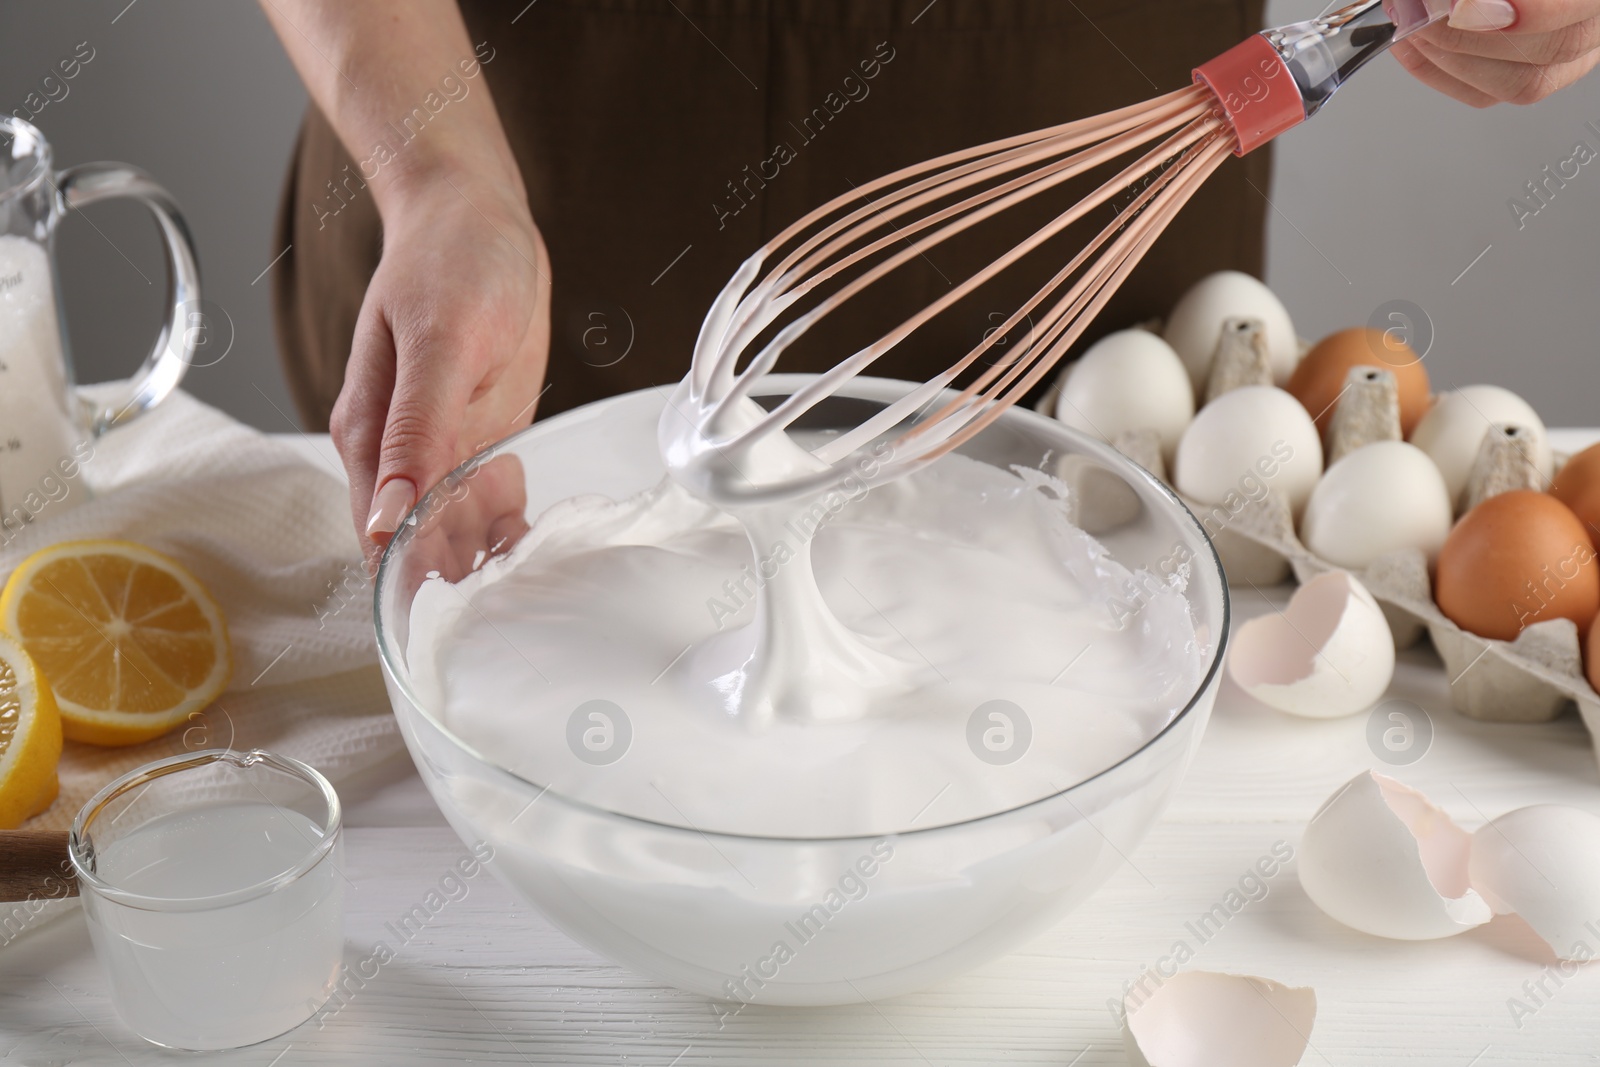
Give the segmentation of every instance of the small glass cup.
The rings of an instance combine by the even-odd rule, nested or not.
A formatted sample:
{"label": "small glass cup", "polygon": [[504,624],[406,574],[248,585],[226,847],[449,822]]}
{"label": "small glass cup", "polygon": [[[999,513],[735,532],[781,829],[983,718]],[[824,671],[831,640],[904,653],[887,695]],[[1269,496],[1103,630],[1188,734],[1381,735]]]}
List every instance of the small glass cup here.
{"label": "small glass cup", "polygon": [[284,1033],[312,1016],[331,995],[343,960],[341,803],[328,780],[303,762],[262,751],[207,750],[150,763],[113,781],[88,801],[75,820],[68,845],[94,947],[107,977],[116,1011],[134,1032],[154,1044],[185,1050],[219,1050],[252,1044]]}

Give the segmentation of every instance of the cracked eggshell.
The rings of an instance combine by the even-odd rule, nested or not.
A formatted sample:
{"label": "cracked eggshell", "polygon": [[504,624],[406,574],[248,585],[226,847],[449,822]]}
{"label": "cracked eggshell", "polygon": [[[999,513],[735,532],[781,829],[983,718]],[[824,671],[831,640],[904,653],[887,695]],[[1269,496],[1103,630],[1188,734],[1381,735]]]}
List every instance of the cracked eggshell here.
{"label": "cracked eggshell", "polygon": [[1347,926],[1377,936],[1405,940],[1425,940],[1448,936],[1482,925],[1494,916],[1490,906],[1471,885],[1468,869],[1472,837],[1417,791],[1376,772],[1365,772],[1346,783],[1325,802],[1306,827],[1299,855],[1298,877],[1309,898],[1326,914]]}
{"label": "cracked eggshell", "polygon": [[1168,318],[1162,334],[1185,364],[1196,395],[1203,395],[1223,323],[1227,318],[1252,318],[1262,321],[1275,384],[1286,385],[1300,358],[1299,343],[1290,315],[1281,301],[1264,283],[1245,273],[1230,270],[1213,273],[1197,282],[1179,299]]}
{"label": "cracked eggshell", "polygon": [[1285,611],[1252,618],[1238,629],[1228,661],[1229,672],[1240,688],[1261,702],[1281,711],[1309,718],[1330,718],[1352,714],[1369,708],[1382,696],[1393,676],[1395,661],[1393,636],[1381,609],[1371,594],[1352,574],[1331,570],[1307,582],[1294,593]]}
{"label": "cracked eggshell", "polygon": [[1125,999],[1124,1045],[1131,1065],[1140,1067],[1293,1067],[1301,1061],[1309,1042],[1316,1014],[1316,997],[1313,989],[1292,987],[1264,978],[1192,970],[1166,980],[1147,998],[1134,993]]}
{"label": "cracked eggshell", "polygon": [[1109,443],[1127,431],[1154,430],[1160,438],[1164,461],[1171,463],[1180,436],[1194,416],[1194,396],[1185,368],[1177,355],[1161,337],[1143,329],[1130,329],[1111,333],[1095,343],[1067,370],[1055,409],[1056,417],[1066,424]]}
{"label": "cracked eggshell", "polygon": [[1332,464],[1312,491],[1301,524],[1301,540],[1312,553],[1340,567],[1364,568],[1384,554],[1405,549],[1419,549],[1433,562],[1449,534],[1453,518],[1452,500],[1438,468],[1428,455],[1412,445],[1398,441],[1377,441],[1356,449]]}
{"label": "cracked eggshell", "polygon": [[1498,817],[1477,830],[1473,836],[1469,869],[1472,884],[1497,913],[1518,913],[1562,960],[1592,960],[1600,949],[1600,816],[1571,806],[1546,804],[1521,808]]}
{"label": "cracked eggshell", "polygon": [[1287,392],[1272,386],[1246,386],[1226,392],[1202,408],[1180,438],[1174,465],[1174,486],[1181,492],[1202,504],[1233,506],[1230,498],[1257,499],[1268,488],[1288,501],[1294,515],[1298,518],[1322,472],[1323,458],[1320,435],[1305,408]]}
{"label": "cracked eggshell", "polygon": [[1547,483],[1553,471],[1553,459],[1545,426],[1534,409],[1522,398],[1509,390],[1494,385],[1473,385],[1440,394],[1408,439],[1431,457],[1440,469],[1453,502],[1459,501],[1466,487],[1483,438],[1494,424],[1514,424],[1531,431],[1535,435],[1534,464]]}

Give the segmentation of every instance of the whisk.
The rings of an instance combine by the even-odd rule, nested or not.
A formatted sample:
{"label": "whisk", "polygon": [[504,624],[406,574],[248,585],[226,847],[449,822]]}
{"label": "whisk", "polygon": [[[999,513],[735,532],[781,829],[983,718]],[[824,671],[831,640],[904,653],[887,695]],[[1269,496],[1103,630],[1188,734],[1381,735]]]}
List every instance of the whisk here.
{"label": "whisk", "polygon": [[[1230,153],[1241,156],[1315,114],[1351,74],[1395,42],[1448,14],[1450,0],[1361,0],[1317,18],[1260,32],[1196,69],[1192,86],[1112,112],[950,153],[888,174],[829,202],[795,222],[743,263],[712,305],[697,340],[691,369],[663,413],[660,435],[668,465],[682,481],[698,482],[723,502],[753,502],[820,492],[866,469],[873,484],[895,478],[967,442],[1041,381],[1070,348],[1197,189]],[[824,317],[912,258],[1034,196],[1140,150],[1144,151],[1077,204],[871,343],[766,410],[749,399],[753,388],[792,343]],[[1133,194],[1110,223],[1013,313],[954,364],[853,428],[814,446],[802,462],[761,463],[759,449],[929,321],[1095,209]],[[958,392],[938,403],[946,389],[1026,319],[1027,332]],[[837,288],[781,326],[785,313],[820,285],[854,268]],[[776,331],[746,360],[747,351],[770,330]]]}

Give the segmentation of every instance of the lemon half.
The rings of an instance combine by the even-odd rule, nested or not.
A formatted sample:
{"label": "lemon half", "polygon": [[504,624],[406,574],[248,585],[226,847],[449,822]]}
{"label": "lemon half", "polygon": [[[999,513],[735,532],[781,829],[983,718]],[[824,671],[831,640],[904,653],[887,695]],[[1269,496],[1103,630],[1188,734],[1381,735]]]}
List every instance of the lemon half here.
{"label": "lemon half", "polygon": [[12,829],[49,807],[58,793],[57,766],[62,747],[62,726],[50,689],[42,683],[28,653],[12,639],[0,633],[0,829]]}
{"label": "lemon half", "polygon": [[52,691],[66,739],[104,745],[129,745],[152,739],[178,726],[221,694],[231,674],[231,657],[223,614],[201,582],[175,560],[139,544],[98,539],[63,543],[39,551],[20,563],[0,594],[0,626],[22,644]]}

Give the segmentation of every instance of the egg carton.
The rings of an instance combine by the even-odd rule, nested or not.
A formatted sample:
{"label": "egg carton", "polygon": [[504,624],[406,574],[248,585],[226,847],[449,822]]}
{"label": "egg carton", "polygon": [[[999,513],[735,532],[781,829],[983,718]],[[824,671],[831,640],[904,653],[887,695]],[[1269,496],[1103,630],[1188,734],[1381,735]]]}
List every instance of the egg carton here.
{"label": "egg carton", "polygon": [[[1463,630],[1440,612],[1433,600],[1426,556],[1411,549],[1382,556],[1366,567],[1353,571],[1381,605],[1398,648],[1410,647],[1426,633],[1444,663],[1453,708],[1473,719],[1502,722],[1545,722],[1557,717],[1574,703],[1592,733],[1600,737],[1600,699],[1584,677],[1578,627],[1568,619],[1554,619],[1528,626],[1511,642],[1484,638]],[[1306,549],[1295,534],[1288,509],[1280,497],[1270,496],[1241,510],[1227,531],[1234,540],[1259,549],[1262,557],[1281,560],[1300,584],[1337,567]]]}
{"label": "egg carton", "polygon": [[[1444,616],[1434,601],[1426,556],[1417,549],[1388,554],[1353,572],[1380,603],[1399,650],[1415,645],[1426,633],[1444,663],[1453,708],[1481,722],[1550,722],[1574,704],[1591,734],[1600,738],[1600,697],[1585,679],[1579,630],[1569,619],[1555,619],[1529,625],[1511,642],[1481,637],[1466,631]],[[1256,499],[1242,499],[1238,506],[1206,505],[1178,494],[1208,529],[1231,585],[1260,588],[1293,577],[1300,584],[1330,570],[1345,570],[1311,552],[1298,538],[1288,502],[1270,491]],[[1381,368],[1354,367],[1328,427],[1328,463],[1372,441],[1402,439],[1395,375]],[[1526,427],[1494,425],[1481,446],[1460,505],[1463,512],[1490,496],[1513,489],[1538,488],[1539,477],[1531,461],[1534,436]],[[1208,401],[1228,388],[1272,382],[1260,341],[1260,323],[1224,323],[1206,394]],[[1095,475],[1082,465],[1059,473],[1076,489],[1078,520],[1090,533],[1110,529],[1132,518],[1126,489],[1118,493],[1119,480]],[[1153,431],[1134,431],[1111,442],[1120,452],[1165,480],[1159,439]],[[1048,395],[1039,408],[1054,413]]]}

